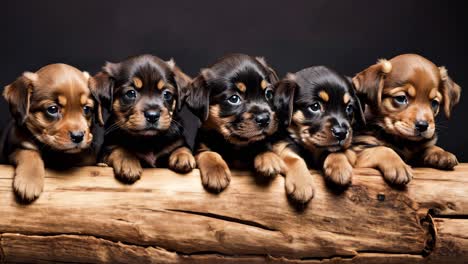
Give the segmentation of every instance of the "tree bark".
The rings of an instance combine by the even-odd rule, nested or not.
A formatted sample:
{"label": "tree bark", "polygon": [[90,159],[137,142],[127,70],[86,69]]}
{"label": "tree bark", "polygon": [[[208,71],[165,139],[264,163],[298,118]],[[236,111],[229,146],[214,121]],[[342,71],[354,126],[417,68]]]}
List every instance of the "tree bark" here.
{"label": "tree bark", "polygon": [[405,188],[394,188],[385,183],[378,171],[367,169],[356,170],[352,186],[341,192],[326,185],[322,177],[315,177],[316,195],[307,206],[297,206],[286,199],[284,188],[284,178],[280,176],[268,182],[260,181],[248,172],[234,171],[230,186],[220,194],[207,193],[202,187],[198,170],[183,176],[165,169],[146,169],[139,181],[132,185],[124,185],[115,180],[111,168],[85,167],[60,172],[47,170],[44,191],[38,200],[27,206],[16,201],[12,189],[13,167],[0,165],[0,263],[47,263],[54,262],[93,263],[331,263],[468,263],[468,164],[460,164],[453,172],[424,168],[416,169],[413,181]]}

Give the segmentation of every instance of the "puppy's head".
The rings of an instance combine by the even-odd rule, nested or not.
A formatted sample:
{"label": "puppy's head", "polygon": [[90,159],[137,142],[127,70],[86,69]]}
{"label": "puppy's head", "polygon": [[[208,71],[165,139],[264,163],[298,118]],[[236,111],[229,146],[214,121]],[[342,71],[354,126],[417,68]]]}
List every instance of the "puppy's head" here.
{"label": "puppy's head", "polygon": [[88,86],[89,74],[66,64],[52,64],[44,67],[35,73],[26,72],[11,84],[5,87],[3,94],[10,106],[10,110],[18,125],[25,126],[33,135],[36,139],[56,150],[72,153],[76,153],[90,146],[93,136],[90,130],[92,123],[92,114],[94,110],[94,102]]}
{"label": "puppy's head", "polygon": [[222,58],[210,67],[202,70],[200,75],[192,82],[186,103],[201,119],[204,127],[215,130],[222,135],[228,142],[239,145],[243,145],[263,139],[276,131],[278,123],[276,115],[273,109],[273,86],[278,80],[276,73],[266,63],[262,58],[257,58],[242,54],[233,54]]}
{"label": "puppy's head", "polygon": [[281,119],[291,135],[298,143],[311,150],[319,148],[327,150],[332,152],[349,147],[352,139],[352,126],[356,120],[357,122],[364,123],[363,115],[360,103],[355,93],[351,80],[338,74],[334,71],[328,68],[321,66],[317,66],[304,69],[294,74],[288,74],[287,77],[278,83],[275,95],[275,104],[278,109],[278,113],[282,114]]}
{"label": "puppy's head", "polygon": [[365,99],[375,123],[391,134],[412,140],[431,139],[435,134],[435,118],[441,107],[449,118],[452,107],[459,102],[461,89],[448,75],[445,67],[438,67],[428,60],[418,55],[412,54],[403,54],[388,61],[382,60],[353,77],[353,81],[358,91]]}
{"label": "puppy's head", "polygon": [[170,128],[174,112],[180,109],[184,88],[190,82],[190,78],[183,73],[179,69],[172,60],[166,62],[157,57],[150,55],[140,55],[142,56],[133,57],[119,63],[108,63],[103,67],[103,71],[94,76],[91,81],[91,89],[96,96],[111,112],[114,118],[115,123],[111,125],[114,128],[119,128],[131,134],[146,136],[153,136],[166,131]]}

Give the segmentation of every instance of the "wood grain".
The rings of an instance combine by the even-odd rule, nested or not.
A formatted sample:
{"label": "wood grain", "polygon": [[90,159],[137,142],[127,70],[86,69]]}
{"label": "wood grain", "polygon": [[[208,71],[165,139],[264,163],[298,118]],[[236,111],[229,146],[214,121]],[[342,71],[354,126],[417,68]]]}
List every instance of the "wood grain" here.
{"label": "wood grain", "polygon": [[29,205],[18,204],[11,190],[13,170],[10,166],[0,166],[0,261],[8,263],[27,262],[44,263],[57,262],[104,263],[354,263],[440,263],[446,260],[450,263],[467,263],[468,257],[468,164],[462,164],[453,171],[442,171],[425,168],[415,169],[415,179],[404,189],[392,188],[385,183],[377,171],[365,169],[356,170],[352,186],[341,193],[327,186],[321,177],[314,178],[317,193],[311,203],[304,207],[298,207],[288,201],[285,195],[283,177],[278,177],[267,183],[257,181],[254,176],[246,172],[234,172],[230,186],[220,194],[212,194],[203,190],[198,170],[184,176],[164,169],[145,169],[141,180],[132,185],[124,185],[115,180],[111,168],[87,167],[60,172],[47,171],[44,192],[38,200]]}

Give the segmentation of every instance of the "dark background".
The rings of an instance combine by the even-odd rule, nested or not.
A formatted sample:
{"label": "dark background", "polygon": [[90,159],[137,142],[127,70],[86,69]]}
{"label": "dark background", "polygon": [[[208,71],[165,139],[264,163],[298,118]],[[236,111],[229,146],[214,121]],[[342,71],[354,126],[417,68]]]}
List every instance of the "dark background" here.
{"label": "dark background", "polygon": [[[3,1],[0,13],[0,87],[7,85],[24,71],[35,71],[43,65],[58,62],[67,63],[95,74],[106,61],[118,61],[132,55],[151,53],[165,59],[174,58],[180,67],[192,76],[197,74],[200,67],[206,66],[225,53],[240,52],[262,56],[283,76],[287,71],[294,72],[309,66],[322,64],[334,68],[343,74],[352,75],[372,64],[379,58],[389,58],[402,53],[418,53],[441,65],[446,65],[451,76],[463,89],[468,86],[467,65],[466,17],[462,1],[332,1],[328,0],[312,1],[184,1],[33,1]],[[440,145],[458,156],[461,161],[468,162],[468,154],[464,153],[468,142],[468,120],[463,116],[468,110],[468,96],[462,91],[462,98],[450,121],[440,117]],[[4,124],[9,117],[6,102],[0,101],[0,124]]]}

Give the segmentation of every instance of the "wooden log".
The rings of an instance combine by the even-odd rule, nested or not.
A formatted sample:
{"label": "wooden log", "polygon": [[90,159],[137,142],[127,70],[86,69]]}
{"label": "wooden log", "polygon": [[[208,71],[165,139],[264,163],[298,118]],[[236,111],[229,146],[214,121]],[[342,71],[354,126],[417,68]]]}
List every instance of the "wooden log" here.
{"label": "wooden log", "polygon": [[278,177],[267,183],[258,181],[248,172],[235,172],[230,186],[220,194],[212,194],[205,191],[201,185],[198,170],[183,176],[164,169],[145,169],[141,180],[132,185],[124,185],[114,179],[111,168],[87,167],[60,172],[47,171],[44,192],[38,200],[29,205],[18,204],[12,192],[13,169],[9,166],[0,166],[0,262],[9,263],[28,262],[40,263],[61,262],[100,263],[352,263],[468,263],[468,164],[462,164],[453,171],[442,171],[426,168],[416,169],[414,179],[405,189],[396,189],[387,185],[376,170],[356,169],[352,186],[341,193],[326,186],[322,177],[315,177],[316,194],[311,203],[304,207],[298,207],[288,201],[284,191],[284,177]]}

